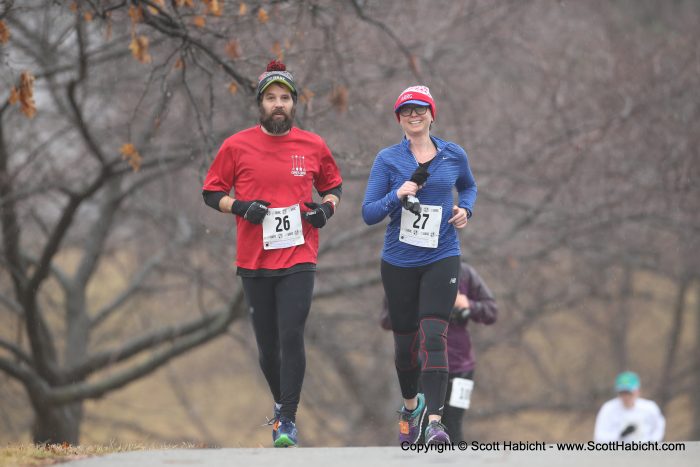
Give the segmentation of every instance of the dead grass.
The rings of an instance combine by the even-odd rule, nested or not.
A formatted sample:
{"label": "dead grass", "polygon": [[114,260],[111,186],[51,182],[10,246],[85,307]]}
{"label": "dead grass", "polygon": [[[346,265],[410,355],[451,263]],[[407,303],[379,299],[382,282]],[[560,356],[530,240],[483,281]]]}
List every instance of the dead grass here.
{"label": "dead grass", "polygon": [[25,443],[17,443],[0,447],[0,467],[10,467],[41,466],[59,464],[63,462],[97,456],[101,456],[113,453],[155,449],[181,449],[194,448],[198,446],[188,444],[172,445],[121,444],[109,445],[88,445],[74,446],[67,444],[36,445]]}

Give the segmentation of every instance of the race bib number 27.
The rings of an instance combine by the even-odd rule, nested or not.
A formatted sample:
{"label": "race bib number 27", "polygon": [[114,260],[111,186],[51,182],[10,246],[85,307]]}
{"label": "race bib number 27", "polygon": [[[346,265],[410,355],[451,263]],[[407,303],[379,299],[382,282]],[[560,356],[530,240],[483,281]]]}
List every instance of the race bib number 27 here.
{"label": "race bib number 27", "polygon": [[400,241],[411,245],[430,248],[436,248],[438,244],[442,214],[442,206],[425,205],[421,205],[421,214],[417,215],[403,208],[402,207],[401,226],[399,237]]}

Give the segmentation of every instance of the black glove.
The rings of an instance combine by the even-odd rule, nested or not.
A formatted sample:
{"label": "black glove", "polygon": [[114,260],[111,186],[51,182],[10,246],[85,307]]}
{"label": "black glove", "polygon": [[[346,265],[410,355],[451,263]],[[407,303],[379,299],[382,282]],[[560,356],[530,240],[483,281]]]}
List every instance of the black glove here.
{"label": "black glove", "polygon": [[622,438],[632,433],[636,430],[636,426],[632,424],[630,424],[620,433],[620,437]]}
{"label": "black glove", "polygon": [[231,210],[233,214],[243,217],[246,220],[254,224],[261,224],[263,221],[268,210],[270,203],[262,200],[242,201],[236,199],[233,203]]}
{"label": "black glove", "polygon": [[411,176],[410,181],[415,182],[418,186],[422,186],[426,182],[430,175],[426,166],[419,166],[414,172]]}
{"label": "black glove", "polygon": [[453,308],[450,316],[450,320],[459,324],[464,324],[468,320],[470,313],[470,308]]}
{"label": "black glove", "polygon": [[321,228],[325,226],[328,220],[334,213],[334,209],[333,205],[329,200],[321,204],[305,202],[304,204],[311,210],[303,213],[303,218],[315,228]]}
{"label": "black glove", "polygon": [[[409,195],[402,199],[402,205],[403,207],[416,215],[421,215],[421,208],[419,200],[415,196]],[[411,176],[410,181],[416,183],[419,187],[423,185],[427,180],[430,175],[426,166],[419,166],[414,172]]]}

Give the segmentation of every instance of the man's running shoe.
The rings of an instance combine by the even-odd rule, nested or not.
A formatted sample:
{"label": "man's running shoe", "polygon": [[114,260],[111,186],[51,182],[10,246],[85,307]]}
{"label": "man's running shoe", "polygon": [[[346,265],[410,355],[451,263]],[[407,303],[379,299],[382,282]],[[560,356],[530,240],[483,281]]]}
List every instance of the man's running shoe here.
{"label": "man's running shoe", "polygon": [[286,418],[281,417],[277,426],[276,433],[273,433],[274,443],[274,447],[296,447],[297,443],[297,430],[294,422]]}
{"label": "man's running shoe", "polygon": [[267,423],[262,426],[272,426],[272,434],[273,444],[277,438],[278,427],[280,422],[280,412],[281,408],[276,403],[273,407],[273,416],[271,419],[267,419]]}
{"label": "man's running shoe", "polygon": [[421,433],[421,428],[426,411],[425,399],[423,394],[419,393],[417,396],[417,407],[412,411],[405,408],[405,405],[399,412],[399,442],[402,443],[406,442],[414,444],[418,441]]}
{"label": "man's running shoe", "polygon": [[437,421],[431,421],[428,425],[425,430],[425,444],[441,445],[450,443],[450,439],[445,427],[441,422]]}

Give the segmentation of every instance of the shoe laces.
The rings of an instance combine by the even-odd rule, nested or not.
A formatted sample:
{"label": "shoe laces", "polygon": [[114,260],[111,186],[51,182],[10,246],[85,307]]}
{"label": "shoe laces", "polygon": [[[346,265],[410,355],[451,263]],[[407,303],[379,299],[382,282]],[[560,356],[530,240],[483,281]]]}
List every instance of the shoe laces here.
{"label": "shoe laces", "polygon": [[270,418],[266,416],[266,423],[265,423],[260,426],[264,427],[269,426],[274,426],[279,422],[280,418],[280,412],[276,409],[275,412],[272,418]]}
{"label": "shoe laces", "polygon": [[279,419],[274,417],[272,418],[265,417],[267,422],[261,425],[262,427],[271,426],[275,425],[275,424],[278,420]]}

